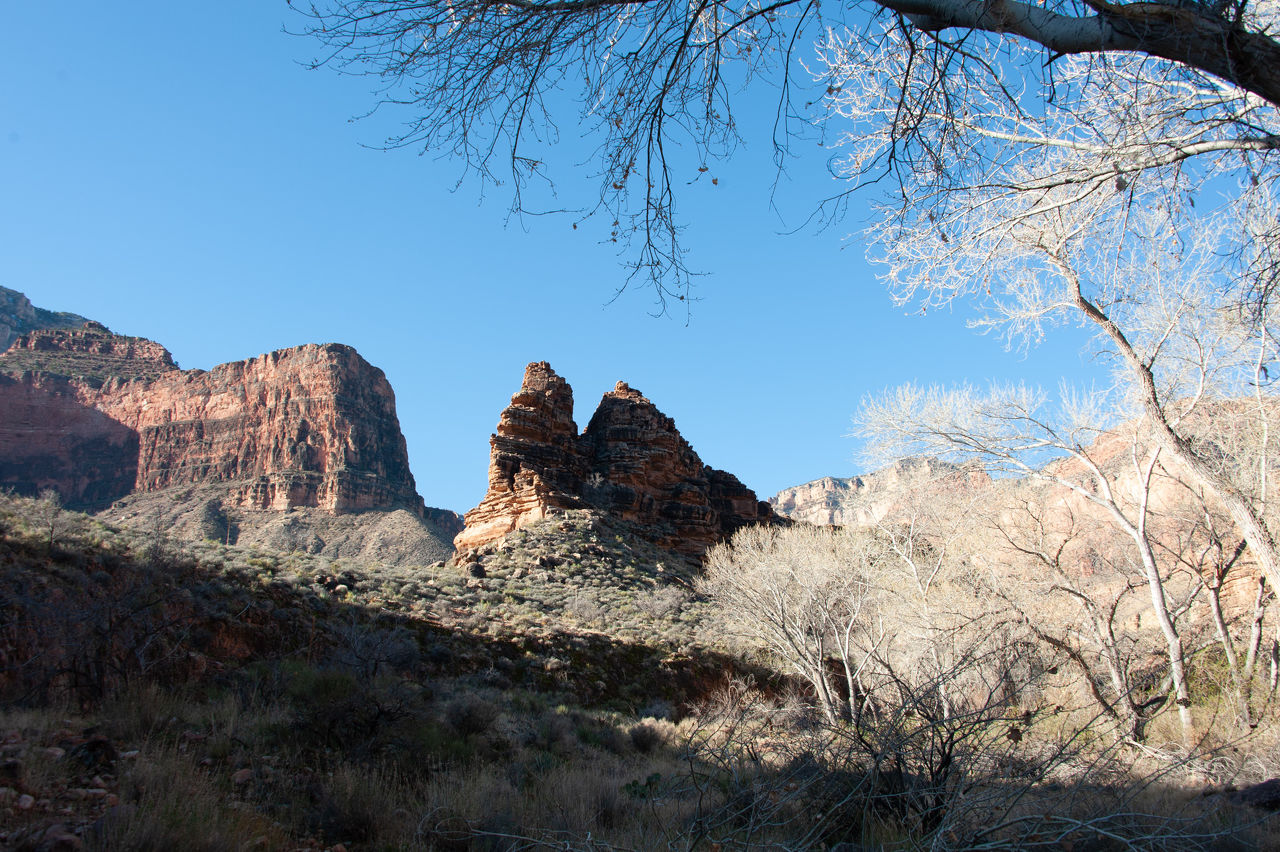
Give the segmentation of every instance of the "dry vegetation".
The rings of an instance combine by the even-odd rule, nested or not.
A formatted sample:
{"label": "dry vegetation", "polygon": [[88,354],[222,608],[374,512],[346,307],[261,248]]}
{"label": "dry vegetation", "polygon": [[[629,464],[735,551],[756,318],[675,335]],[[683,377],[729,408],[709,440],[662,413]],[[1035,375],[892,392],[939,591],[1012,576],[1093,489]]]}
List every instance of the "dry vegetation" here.
{"label": "dry vegetation", "polygon": [[[0,849],[397,849],[1244,848],[1265,844],[1268,814],[1239,805],[1219,789],[1271,776],[1276,731],[1267,710],[1250,734],[1218,722],[1232,716],[1219,696],[1204,690],[1195,711],[1206,735],[1191,750],[1180,745],[1168,712],[1155,716],[1141,745],[1115,738],[1073,680],[1039,669],[1017,687],[975,698],[996,656],[936,653],[920,594],[909,611],[873,594],[860,614],[892,627],[870,666],[856,722],[840,703],[832,721],[800,680],[770,673],[783,659],[748,646],[695,587],[697,568],[643,544],[627,526],[584,512],[550,519],[460,563],[389,569],[301,555],[257,552],[210,543],[182,546],[58,509],[50,500],[0,499],[0,668]],[[865,564],[882,572],[893,540],[864,534],[858,541],[890,546]],[[1212,656],[1195,656],[1197,683],[1210,676]],[[936,700],[944,680],[950,689],[947,710]]]}

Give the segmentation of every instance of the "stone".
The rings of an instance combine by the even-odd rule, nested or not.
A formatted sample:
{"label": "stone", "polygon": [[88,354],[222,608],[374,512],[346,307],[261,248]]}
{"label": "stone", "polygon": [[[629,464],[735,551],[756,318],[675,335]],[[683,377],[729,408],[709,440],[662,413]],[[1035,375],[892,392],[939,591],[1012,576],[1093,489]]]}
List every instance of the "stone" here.
{"label": "stone", "polygon": [[254,774],[252,769],[248,768],[244,768],[234,772],[231,778],[233,784],[238,785],[242,785],[247,783],[253,779]]}
{"label": "stone", "polygon": [[[463,522],[456,512],[427,508],[417,492],[396,412],[394,394],[384,375],[348,345],[311,343],[204,370],[180,370],[164,346],[149,340],[119,335],[81,317],[41,312],[16,291],[0,290],[0,330],[17,329],[11,346],[0,357],[0,488],[31,496],[51,487],[68,508],[85,511],[120,509],[110,520],[166,529],[173,536],[305,550],[337,557],[357,556],[395,563],[447,557]],[[359,518],[357,529],[304,516],[298,524],[274,520],[293,509],[309,509],[331,517]],[[411,524],[386,515],[399,512],[411,515]]]}
{"label": "stone", "polygon": [[62,824],[55,824],[45,827],[32,827],[9,839],[16,842],[14,848],[36,852],[79,852],[84,848],[82,840]]}
{"label": "stone", "polygon": [[569,510],[594,508],[639,525],[658,545],[691,556],[700,556],[708,547],[746,525],[781,520],[733,475],[707,467],[679,433],[674,422],[638,391],[622,381],[604,396],[586,428],[579,435],[574,419],[571,386],[544,361],[527,365],[522,385],[501,415],[496,432],[492,437],[488,492],[480,504],[465,515],[465,527],[453,542],[460,552],[478,550],[518,528]]}
{"label": "stone", "polygon": [[109,379],[152,379],[178,369],[170,353],[161,345],[148,339],[114,334],[99,323],[85,322],[80,328],[37,329],[18,337],[5,352],[5,368],[7,372],[40,372],[76,378],[91,385],[100,386]]}
{"label": "stone", "polygon": [[853,526],[872,526],[892,514],[906,496],[916,491],[943,495],[948,492],[986,486],[991,480],[985,472],[930,458],[906,458],[876,472],[848,478],[826,477],[785,489],[768,500],[775,512],[794,521],[818,525]]}
{"label": "stone", "polygon": [[0,352],[7,350],[13,341],[22,334],[34,330],[56,328],[74,328],[90,321],[76,314],[50,311],[33,306],[23,293],[0,286]]}

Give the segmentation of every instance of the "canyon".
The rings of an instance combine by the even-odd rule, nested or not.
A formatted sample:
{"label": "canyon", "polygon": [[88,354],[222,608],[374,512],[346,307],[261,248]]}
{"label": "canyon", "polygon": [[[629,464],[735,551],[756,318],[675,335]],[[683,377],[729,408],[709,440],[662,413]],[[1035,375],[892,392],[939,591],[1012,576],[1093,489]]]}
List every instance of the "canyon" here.
{"label": "canyon", "polygon": [[581,434],[573,419],[573,389],[545,362],[530,363],[492,438],[487,495],[464,519],[449,510],[428,508],[418,493],[396,412],[394,393],[384,374],[348,346],[334,343],[302,345],[203,370],[181,370],[165,346],[145,338],[116,334],[97,321],[37,309],[18,291],[0,291],[0,327],[12,340],[0,359],[0,487],[26,495],[54,492],[67,508],[98,512],[105,518],[186,540],[210,540],[401,564],[425,564],[488,545],[519,528],[565,510],[588,509],[628,522],[655,545],[693,559],[746,524],[784,522],[733,474],[706,466],[666,414],[624,381],[605,395]]}

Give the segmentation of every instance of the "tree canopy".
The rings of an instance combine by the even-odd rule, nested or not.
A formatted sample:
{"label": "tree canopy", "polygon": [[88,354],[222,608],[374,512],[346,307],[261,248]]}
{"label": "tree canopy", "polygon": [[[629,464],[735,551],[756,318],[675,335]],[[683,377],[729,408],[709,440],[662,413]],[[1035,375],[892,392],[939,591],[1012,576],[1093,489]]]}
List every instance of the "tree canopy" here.
{"label": "tree canopy", "polygon": [[[1275,0],[1171,1],[1114,4],[1100,0],[1055,0],[1042,4],[1004,0],[898,0],[822,5],[819,0],[689,0],[315,0],[301,8],[310,21],[304,30],[324,46],[314,63],[378,78],[382,102],[404,108],[409,121],[387,144],[454,154],[484,179],[507,184],[516,210],[523,210],[530,180],[552,180],[545,154],[565,123],[577,124],[596,148],[587,170],[598,191],[597,202],[574,212],[576,223],[596,216],[618,244],[632,275],[652,282],[662,303],[689,295],[677,191],[718,158],[729,157],[739,139],[734,110],[763,90],[777,105],[772,142],[780,165],[797,136],[831,120],[861,140],[878,141],[838,173],[858,184],[885,178],[912,202],[922,174],[949,185],[964,181],[976,162],[999,163],[970,131],[983,114],[1034,118],[1046,101],[1068,112],[1090,96],[1080,77],[1143,87],[1152,102],[1183,86],[1213,92],[1212,101],[1178,102],[1166,123],[1189,125],[1194,137],[1170,148],[1138,138],[1138,160],[1162,166],[1208,152],[1273,151],[1280,143],[1274,116],[1280,97],[1280,45],[1272,31],[1279,17]],[[1137,77],[1110,58],[1131,53],[1153,59]],[[1061,58],[1072,53],[1087,57],[1063,77]],[[825,214],[839,214],[840,191],[822,203]]]}

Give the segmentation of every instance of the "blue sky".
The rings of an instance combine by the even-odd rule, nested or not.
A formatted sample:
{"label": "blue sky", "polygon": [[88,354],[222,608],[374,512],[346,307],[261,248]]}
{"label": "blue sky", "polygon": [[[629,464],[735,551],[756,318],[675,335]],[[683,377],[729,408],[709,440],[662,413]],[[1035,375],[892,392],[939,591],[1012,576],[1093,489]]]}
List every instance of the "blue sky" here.
{"label": "blue sky", "polygon": [[[376,150],[398,116],[351,121],[372,106],[371,81],[305,69],[316,45],[281,31],[293,14],[277,0],[227,0],[217,3],[24,3],[8,10],[0,39],[0,285],[23,291],[40,307],[73,311],[166,345],[184,368],[201,368],[307,342],[347,342],[385,371],[393,385],[419,491],[429,504],[465,511],[484,495],[490,434],[530,360],[546,360],[573,385],[580,428],[616,380],[627,380],[672,418],[706,463],[735,473],[763,497],[812,478],[858,474],[858,441],[845,437],[860,398],[903,382],[1023,380],[1055,386],[1060,376],[1090,379],[1082,334],[1067,330],[1024,357],[967,330],[957,314],[912,315],[891,304],[856,235],[869,213],[859,206],[834,229],[792,231],[816,200],[842,188],[825,173],[827,152],[815,146],[795,161],[771,209],[772,166],[767,136],[751,137],[729,165],[712,167],[720,183],[691,186],[683,200],[691,265],[703,271],[692,316],[652,317],[650,294],[638,288],[611,302],[625,275],[612,246],[599,244],[599,233],[558,216],[508,221],[505,191],[457,181],[459,164],[428,152]],[[749,129],[767,129],[767,89],[743,112]],[[575,144],[575,114],[560,123],[566,147]],[[583,189],[575,173],[559,175],[566,192]]]}

